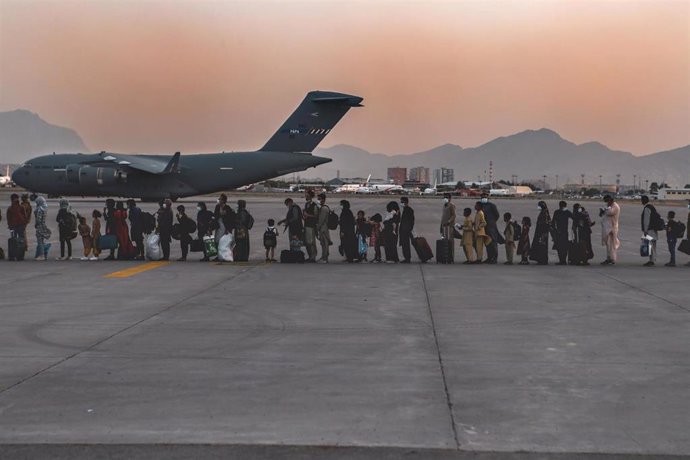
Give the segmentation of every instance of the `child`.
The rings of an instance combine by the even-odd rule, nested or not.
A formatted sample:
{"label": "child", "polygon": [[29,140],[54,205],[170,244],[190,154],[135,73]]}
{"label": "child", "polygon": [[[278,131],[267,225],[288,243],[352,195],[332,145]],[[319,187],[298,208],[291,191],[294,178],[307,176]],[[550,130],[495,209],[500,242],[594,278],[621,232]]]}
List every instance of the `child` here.
{"label": "child", "polygon": [[522,222],[522,231],[519,243],[518,242],[517,254],[521,256],[521,260],[520,265],[528,265],[529,263],[530,242],[529,237],[529,233],[531,225],[531,219],[528,217],[523,217]]}
{"label": "child", "polygon": [[675,253],[677,241],[676,231],[675,212],[670,210],[667,215],[666,233],[667,237],[667,242],[670,254],[670,261],[664,265],[670,267],[675,267]]}
{"label": "child", "polygon": [[275,262],[274,253],[277,242],[278,231],[275,227],[275,223],[274,219],[269,219],[267,227],[264,234],[264,245],[266,252],[266,262]]}
{"label": "child", "polygon": [[506,225],[504,231],[505,245],[506,257],[507,261],[503,264],[508,265],[512,265],[515,248],[515,227],[513,223],[511,213],[504,213],[504,221]]}
{"label": "child", "polygon": [[474,247],[474,233],[473,222],[471,218],[471,208],[464,208],[463,213],[464,218],[462,226],[462,246],[467,260],[462,264],[472,264],[475,262]]}
{"label": "child", "polygon": [[84,261],[89,260],[89,256],[91,252],[93,245],[93,238],[91,234],[91,229],[88,225],[84,216],[78,216],[79,221],[78,230],[83,242],[83,255],[80,260]]}
{"label": "child", "polygon": [[382,216],[377,213],[368,221],[371,227],[371,233],[369,241],[369,246],[374,247],[375,251],[375,258],[369,263],[381,263],[381,248],[383,244],[381,233],[381,228]]}
{"label": "child", "polygon": [[364,211],[361,210],[357,212],[356,225],[356,234],[358,243],[358,247],[359,261],[363,260],[367,262],[367,250],[368,246],[367,242],[367,238],[371,232],[371,226],[366,219]]}
{"label": "child", "polygon": [[99,244],[99,239],[101,235],[101,224],[100,219],[102,216],[101,212],[95,209],[92,214],[93,219],[92,224],[91,232],[92,238],[92,256],[88,259],[91,261],[95,261],[99,260],[100,251]]}

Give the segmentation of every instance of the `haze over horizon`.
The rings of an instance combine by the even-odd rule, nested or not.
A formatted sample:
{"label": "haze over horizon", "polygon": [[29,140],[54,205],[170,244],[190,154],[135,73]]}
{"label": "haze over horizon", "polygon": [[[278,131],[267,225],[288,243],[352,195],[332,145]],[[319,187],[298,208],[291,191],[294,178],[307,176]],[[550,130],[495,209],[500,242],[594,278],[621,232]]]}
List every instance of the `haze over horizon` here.
{"label": "haze over horizon", "polygon": [[310,89],[345,91],[365,97],[365,108],[351,111],[321,146],[348,144],[387,154],[412,153],[448,143],[469,147],[480,145],[499,136],[545,127],[578,144],[594,141],[639,155],[690,145],[690,1],[457,1],[408,2],[392,1],[204,1],[140,2],[34,1],[0,0],[0,111],[24,109],[37,113],[48,122],[75,129],[92,150],[159,153],[254,149],[262,146]]}

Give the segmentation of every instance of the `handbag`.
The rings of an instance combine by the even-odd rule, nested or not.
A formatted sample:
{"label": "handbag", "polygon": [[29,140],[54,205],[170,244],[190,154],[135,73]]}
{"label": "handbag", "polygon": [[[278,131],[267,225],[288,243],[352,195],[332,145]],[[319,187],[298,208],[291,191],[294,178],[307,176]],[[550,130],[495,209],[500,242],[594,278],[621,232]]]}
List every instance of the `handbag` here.
{"label": "handbag", "polygon": [[649,257],[650,255],[650,247],[649,240],[643,239],[641,244],[640,247],[640,256],[643,257]]}
{"label": "handbag", "polygon": [[690,255],[690,240],[686,239],[685,239],[683,240],[682,240],[677,250],[685,254]]}

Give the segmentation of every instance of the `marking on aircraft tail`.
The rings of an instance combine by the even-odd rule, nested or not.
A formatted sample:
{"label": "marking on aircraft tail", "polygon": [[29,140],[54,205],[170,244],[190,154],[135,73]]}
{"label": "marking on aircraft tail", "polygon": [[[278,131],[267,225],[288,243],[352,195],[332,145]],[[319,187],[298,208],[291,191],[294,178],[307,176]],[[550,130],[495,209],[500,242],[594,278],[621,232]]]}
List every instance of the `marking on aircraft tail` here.
{"label": "marking on aircraft tail", "polygon": [[309,114],[313,117],[319,117],[319,112],[315,112],[313,113]]}
{"label": "marking on aircraft tail", "polygon": [[223,170],[232,170],[235,168],[231,167],[221,167],[218,169]]}
{"label": "marking on aircraft tail", "polygon": [[139,264],[133,267],[108,274],[103,277],[108,278],[127,278],[143,272],[147,271],[167,265],[171,263],[168,261],[155,261],[142,264]]}

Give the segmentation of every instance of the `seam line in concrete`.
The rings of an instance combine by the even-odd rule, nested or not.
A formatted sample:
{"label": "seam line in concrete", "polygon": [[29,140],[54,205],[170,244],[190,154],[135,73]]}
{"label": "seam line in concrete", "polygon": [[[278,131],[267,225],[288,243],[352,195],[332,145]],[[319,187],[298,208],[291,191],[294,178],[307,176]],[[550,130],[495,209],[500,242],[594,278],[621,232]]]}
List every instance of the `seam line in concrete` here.
{"label": "seam line in concrete", "polygon": [[3,389],[0,389],[0,395],[62,364],[82,354],[87,352],[117,336],[134,328],[188,301],[193,298],[221,285],[226,282],[231,281],[244,274],[252,270],[257,267],[248,267],[247,269],[228,278],[224,278],[220,281],[205,287],[186,297],[114,333],[92,344],[87,347],[72,354],[42,369],[27,377],[22,379]]}
{"label": "seam line in concrete", "polygon": [[644,293],[650,296],[667,303],[680,309],[686,312],[690,313],[690,309],[683,306],[658,295],[648,291],[644,289],[619,279],[607,273],[601,273],[608,278],[618,282],[626,286]]}
{"label": "seam line in concrete", "polygon": [[443,383],[447,406],[448,406],[449,413],[453,435],[456,447],[456,450],[460,450],[460,444],[457,430],[457,426],[454,415],[453,406],[449,391],[446,374],[437,333],[428,290],[423,267],[423,264],[419,264],[422,282],[426,298],[427,308],[430,319],[435,344]]}

